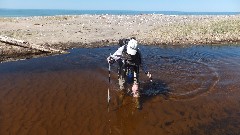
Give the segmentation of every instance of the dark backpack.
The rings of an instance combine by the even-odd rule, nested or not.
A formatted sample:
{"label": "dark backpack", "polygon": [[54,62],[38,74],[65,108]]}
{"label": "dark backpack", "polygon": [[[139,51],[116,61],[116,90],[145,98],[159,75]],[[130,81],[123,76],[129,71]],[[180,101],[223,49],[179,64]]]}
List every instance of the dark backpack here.
{"label": "dark backpack", "polygon": [[127,39],[123,38],[124,39],[119,39],[119,43],[118,43],[120,47],[124,45],[127,45],[130,40],[131,39]]}

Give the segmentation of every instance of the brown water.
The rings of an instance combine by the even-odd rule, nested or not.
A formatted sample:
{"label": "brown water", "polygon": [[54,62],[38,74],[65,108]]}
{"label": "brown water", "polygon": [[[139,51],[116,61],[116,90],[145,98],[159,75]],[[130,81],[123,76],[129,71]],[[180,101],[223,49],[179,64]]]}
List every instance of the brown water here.
{"label": "brown water", "polygon": [[[184,48],[165,48],[141,46],[146,64],[153,75],[154,80],[154,84],[149,83],[147,77],[142,73],[140,73],[143,104],[142,110],[135,109],[132,97],[128,95],[124,99],[122,106],[118,106],[117,89],[117,64],[112,66],[111,75],[111,84],[108,83],[108,65],[106,62],[106,57],[117,49],[116,47],[110,47],[90,49],[72,49],[70,54],[25,60],[21,61],[4,63],[0,64],[0,135],[106,135],[110,134],[117,135],[143,135],[147,134],[151,135],[168,134],[173,135],[204,134],[240,134],[240,52],[240,47],[236,46],[195,46]],[[107,107],[107,89],[110,88],[111,101],[109,107]]]}

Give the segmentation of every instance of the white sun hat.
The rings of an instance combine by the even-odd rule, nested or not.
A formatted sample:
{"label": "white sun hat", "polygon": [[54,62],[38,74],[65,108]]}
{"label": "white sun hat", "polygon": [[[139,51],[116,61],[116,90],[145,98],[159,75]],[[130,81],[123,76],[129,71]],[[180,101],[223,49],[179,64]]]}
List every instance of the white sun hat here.
{"label": "white sun hat", "polygon": [[135,55],[137,51],[137,41],[133,39],[132,39],[128,42],[127,49],[127,53],[131,55]]}

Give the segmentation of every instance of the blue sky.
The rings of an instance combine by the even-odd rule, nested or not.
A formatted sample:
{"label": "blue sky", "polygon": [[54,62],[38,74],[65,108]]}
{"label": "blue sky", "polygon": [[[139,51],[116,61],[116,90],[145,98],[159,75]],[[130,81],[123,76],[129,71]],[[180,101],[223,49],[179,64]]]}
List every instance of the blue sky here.
{"label": "blue sky", "polygon": [[131,10],[152,11],[178,11],[201,12],[240,12],[240,0],[0,0],[0,8],[26,9],[68,9],[91,10]]}

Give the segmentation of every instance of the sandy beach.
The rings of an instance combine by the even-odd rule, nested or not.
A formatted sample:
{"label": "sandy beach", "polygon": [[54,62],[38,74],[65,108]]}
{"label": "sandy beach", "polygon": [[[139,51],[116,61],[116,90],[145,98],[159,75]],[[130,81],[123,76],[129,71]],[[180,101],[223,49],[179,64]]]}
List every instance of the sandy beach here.
{"label": "sandy beach", "polygon": [[[31,44],[35,44],[43,46],[49,46],[54,48],[63,50],[71,48],[82,47],[97,47],[117,44],[118,40],[122,38],[126,38],[135,36],[140,44],[149,45],[181,45],[204,44],[210,44],[233,43],[240,41],[240,15],[178,15],[144,14],[142,15],[83,15],[61,16],[30,17],[26,17],[0,18],[0,35],[22,40],[29,42]],[[26,57],[32,54],[38,53],[38,51],[15,46],[10,46],[4,43],[0,43],[0,49],[1,61],[4,61],[5,57],[17,57],[22,56]]]}

